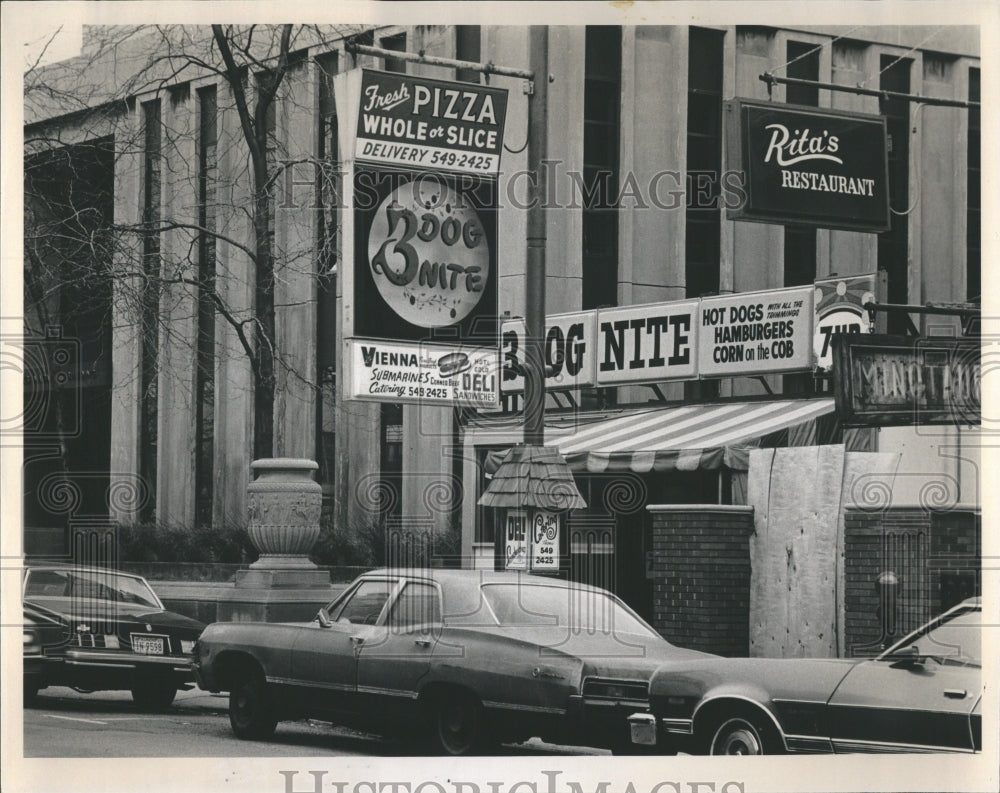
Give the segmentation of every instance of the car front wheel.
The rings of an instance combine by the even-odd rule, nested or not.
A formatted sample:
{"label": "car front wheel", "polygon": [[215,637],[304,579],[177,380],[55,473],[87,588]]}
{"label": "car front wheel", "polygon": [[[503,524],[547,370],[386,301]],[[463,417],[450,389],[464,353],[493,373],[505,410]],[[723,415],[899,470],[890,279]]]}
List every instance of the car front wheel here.
{"label": "car front wheel", "polygon": [[154,712],[165,710],[172,704],[177,692],[177,687],[173,680],[150,676],[144,676],[135,680],[131,689],[133,700],[140,709],[145,711]]}
{"label": "car front wheel", "polygon": [[234,733],[239,738],[245,740],[261,740],[269,737],[274,733],[277,723],[267,684],[262,675],[257,670],[247,670],[238,673],[230,691],[229,706],[230,723]]}
{"label": "car front wheel", "polygon": [[32,707],[37,703],[38,693],[41,687],[41,682],[32,678],[25,677],[23,685],[23,705],[25,708]]}
{"label": "car front wheel", "polygon": [[757,755],[774,754],[780,752],[779,742],[772,729],[759,717],[731,716],[723,719],[716,723],[710,737],[707,753],[713,755]]}
{"label": "car front wheel", "polygon": [[481,749],[485,742],[484,727],[481,709],[478,702],[470,695],[456,692],[444,694],[436,701],[433,713],[433,734],[435,745],[440,753],[448,755],[470,755]]}

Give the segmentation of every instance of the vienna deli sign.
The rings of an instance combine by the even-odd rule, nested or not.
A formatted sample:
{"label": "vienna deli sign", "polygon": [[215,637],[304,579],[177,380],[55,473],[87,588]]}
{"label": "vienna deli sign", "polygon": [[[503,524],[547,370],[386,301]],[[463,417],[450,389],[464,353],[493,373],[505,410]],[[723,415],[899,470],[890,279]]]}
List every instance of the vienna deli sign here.
{"label": "vienna deli sign", "polygon": [[728,212],[731,219],[776,223],[798,223],[822,227],[877,232],[889,229],[889,216],[886,125],[883,117],[790,105],[735,100],[727,104],[727,141],[731,168],[744,173],[747,198],[742,206]]}

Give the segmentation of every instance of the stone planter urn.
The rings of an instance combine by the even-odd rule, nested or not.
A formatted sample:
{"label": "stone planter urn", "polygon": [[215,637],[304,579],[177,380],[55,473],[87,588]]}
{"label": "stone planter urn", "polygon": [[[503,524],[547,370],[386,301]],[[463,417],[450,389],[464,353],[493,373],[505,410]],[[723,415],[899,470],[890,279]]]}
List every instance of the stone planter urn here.
{"label": "stone planter urn", "polygon": [[314,570],[318,569],[307,557],[319,534],[322,503],[322,488],[312,475],[319,467],[315,461],[296,458],[267,458],[254,461],[251,466],[256,478],[247,487],[248,521],[248,535],[261,556],[250,569],[283,569]]}

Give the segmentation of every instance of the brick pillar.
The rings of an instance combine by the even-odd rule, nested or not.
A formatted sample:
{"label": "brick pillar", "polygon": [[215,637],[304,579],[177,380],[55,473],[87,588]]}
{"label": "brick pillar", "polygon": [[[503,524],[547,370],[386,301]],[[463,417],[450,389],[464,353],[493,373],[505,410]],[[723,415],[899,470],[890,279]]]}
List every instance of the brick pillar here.
{"label": "brick pillar", "polygon": [[726,656],[747,656],[749,651],[749,628],[750,568],[749,537],[753,529],[754,508],[745,506],[693,505],[649,505],[653,520],[654,627],[668,640],[676,645]]}

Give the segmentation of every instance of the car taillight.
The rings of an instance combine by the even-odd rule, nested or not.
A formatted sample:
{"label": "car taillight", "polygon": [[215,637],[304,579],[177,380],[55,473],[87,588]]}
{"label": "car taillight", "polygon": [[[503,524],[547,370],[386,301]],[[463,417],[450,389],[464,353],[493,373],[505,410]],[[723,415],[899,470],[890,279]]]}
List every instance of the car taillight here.
{"label": "car taillight", "polygon": [[648,683],[637,681],[606,680],[591,678],[585,681],[583,688],[584,697],[605,699],[624,700],[646,700],[648,696]]}
{"label": "car taillight", "polygon": [[35,631],[27,630],[23,630],[23,648],[25,653],[32,654],[40,654],[41,650],[41,644]]}

